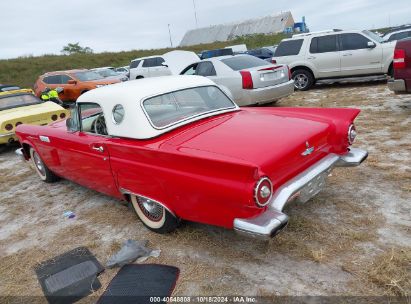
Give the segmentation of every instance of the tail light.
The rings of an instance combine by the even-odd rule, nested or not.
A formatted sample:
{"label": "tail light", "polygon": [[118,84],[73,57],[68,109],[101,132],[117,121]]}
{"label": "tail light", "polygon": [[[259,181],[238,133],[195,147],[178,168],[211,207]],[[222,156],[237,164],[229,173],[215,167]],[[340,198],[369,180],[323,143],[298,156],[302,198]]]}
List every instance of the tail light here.
{"label": "tail light", "polygon": [[17,127],[17,126],[22,124],[22,122],[18,122],[14,125]]}
{"label": "tail light", "polygon": [[276,64],[278,62],[276,60],[272,58],[271,61],[272,64]]}
{"label": "tail light", "polygon": [[259,207],[263,207],[267,205],[269,202],[272,196],[273,192],[273,186],[269,178],[265,177],[262,177],[258,182],[255,187],[254,192],[254,198],[256,203]]}
{"label": "tail light", "polygon": [[253,89],[253,82],[251,74],[249,71],[240,71],[240,73],[242,77],[242,85],[243,89]]}
{"label": "tail light", "polygon": [[288,70],[288,75],[290,81],[292,79],[292,75],[291,70],[289,66],[287,66]]}
{"label": "tail light", "polygon": [[63,119],[67,116],[66,115],[65,113],[61,113],[60,116],[61,119]]}
{"label": "tail light", "polygon": [[395,49],[394,52],[394,56],[393,65],[394,69],[401,69],[405,68],[405,50],[403,49]]}
{"label": "tail light", "polygon": [[13,129],[13,125],[11,124],[7,124],[6,123],[5,128],[7,131],[11,131]]}
{"label": "tail light", "polygon": [[53,114],[51,117],[52,120],[55,121],[59,118],[58,117],[56,114]]}
{"label": "tail light", "polygon": [[353,144],[354,141],[356,137],[357,133],[356,134],[356,129],[354,125],[355,124],[351,124],[349,127],[348,132],[348,141],[350,145]]}

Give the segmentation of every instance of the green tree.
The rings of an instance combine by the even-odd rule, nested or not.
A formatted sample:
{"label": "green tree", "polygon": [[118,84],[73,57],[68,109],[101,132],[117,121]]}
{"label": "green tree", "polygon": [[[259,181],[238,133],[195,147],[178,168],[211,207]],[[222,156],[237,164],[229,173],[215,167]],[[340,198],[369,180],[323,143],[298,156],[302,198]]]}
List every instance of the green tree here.
{"label": "green tree", "polygon": [[93,50],[89,47],[81,47],[79,44],[79,42],[75,43],[69,43],[65,46],[63,48],[61,51],[61,53],[66,55],[77,54],[93,53]]}

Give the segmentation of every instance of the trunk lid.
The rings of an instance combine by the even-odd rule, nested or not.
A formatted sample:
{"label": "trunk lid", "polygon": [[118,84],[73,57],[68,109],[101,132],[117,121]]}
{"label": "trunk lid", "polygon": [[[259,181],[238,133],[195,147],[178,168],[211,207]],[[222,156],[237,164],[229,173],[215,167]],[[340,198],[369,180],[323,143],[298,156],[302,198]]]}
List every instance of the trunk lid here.
{"label": "trunk lid", "polygon": [[273,86],[289,81],[289,76],[288,67],[285,65],[269,65],[266,66],[251,68],[244,70],[250,72],[252,77],[253,83],[253,88],[255,89],[262,88],[270,86]]}
{"label": "trunk lid", "polygon": [[205,156],[204,152],[209,152],[205,155],[209,157],[225,158],[232,161],[239,160],[256,166],[261,169],[261,174],[266,174],[273,180],[279,181],[295,173],[303,167],[307,167],[321,158],[329,151],[328,137],[333,128],[328,122],[311,120],[278,114],[273,111],[265,111],[261,109],[248,108],[240,111],[223,115],[190,128],[168,140],[166,144],[178,147],[179,151],[190,154]]}

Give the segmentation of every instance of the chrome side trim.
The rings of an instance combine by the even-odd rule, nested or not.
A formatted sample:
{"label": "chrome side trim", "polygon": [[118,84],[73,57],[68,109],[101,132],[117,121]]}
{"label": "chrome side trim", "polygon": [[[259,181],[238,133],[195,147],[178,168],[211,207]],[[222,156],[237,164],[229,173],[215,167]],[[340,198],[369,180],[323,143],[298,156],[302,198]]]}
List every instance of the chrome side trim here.
{"label": "chrome side trim", "polygon": [[148,199],[155,202],[163,207],[175,217],[177,218],[177,217],[173,211],[172,211],[166,206],[162,203],[156,200],[146,196],[133,192],[124,188],[120,187],[119,190],[123,195],[126,194],[130,195],[139,196],[143,198]]}
{"label": "chrome side trim", "polygon": [[[335,167],[348,167],[357,166],[363,162],[368,156],[367,151],[356,148],[351,148],[346,154],[342,155],[330,154],[325,157],[307,169],[284,184],[274,193],[266,210],[256,217],[245,219],[238,218],[234,219],[234,229],[239,233],[263,239],[268,239],[273,237],[285,227],[288,221],[288,216],[282,212],[285,205],[296,196],[299,195],[300,191],[311,183],[315,184],[317,179],[322,179],[324,175],[330,172]],[[315,191],[311,194],[315,196],[320,190]]]}

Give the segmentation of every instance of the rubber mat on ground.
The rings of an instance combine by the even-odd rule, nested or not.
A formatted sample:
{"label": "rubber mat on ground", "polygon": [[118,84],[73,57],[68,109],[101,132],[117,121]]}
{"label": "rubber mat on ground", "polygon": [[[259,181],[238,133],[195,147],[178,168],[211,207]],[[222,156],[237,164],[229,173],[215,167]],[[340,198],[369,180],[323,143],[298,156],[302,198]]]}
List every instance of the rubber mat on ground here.
{"label": "rubber mat on ground", "polygon": [[179,269],[173,266],[154,264],[130,264],[122,267],[118,273],[113,279],[99,300],[97,304],[112,304],[137,303],[141,304],[154,302],[149,299],[155,297],[162,302],[162,297],[169,297],[172,293],[179,275]]}
{"label": "rubber mat on ground", "polygon": [[90,294],[102,286],[96,276],[104,270],[102,266],[88,249],[84,247],[79,247],[47,261],[41,263],[35,267],[35,271],[44,293],[49,303],[60,304],[72,303]]}

